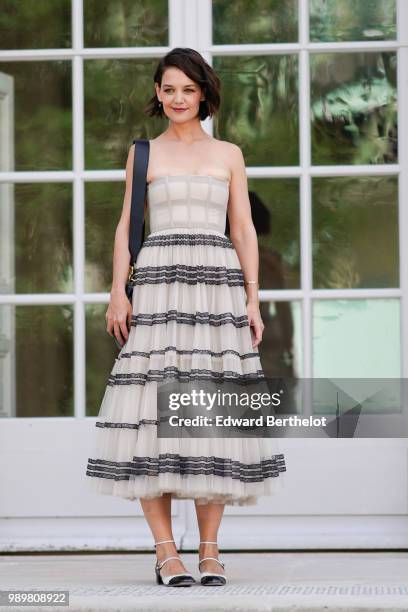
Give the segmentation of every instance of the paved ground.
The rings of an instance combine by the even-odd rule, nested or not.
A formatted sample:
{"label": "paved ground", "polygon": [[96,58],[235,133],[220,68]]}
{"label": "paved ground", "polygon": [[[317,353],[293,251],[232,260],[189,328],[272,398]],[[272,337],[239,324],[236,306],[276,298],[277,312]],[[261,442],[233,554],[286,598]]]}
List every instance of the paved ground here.
{"label": "paved ground", "polygon": [[[70,590],[69,612],[136,611],[151,612],[156,611],[249,612],[262,611],[285,612],[294,610],[305,612],[351,612],[366,610],[408,611],[408,553],[385,552],[349,553],[234,553],[219,555],[225,561],[228,584],[222,587],[204,587],[199,584],[186,588],[171,588],[156,584],[154,574],[154,554],[127,554],[11,555],[0,556],[0,589],[51,589]],[[60,606],[35,607],[0,606],[0,611],[35,610],[65,610]],[[186,567],[198,578],[196,554],[182,553]]]}

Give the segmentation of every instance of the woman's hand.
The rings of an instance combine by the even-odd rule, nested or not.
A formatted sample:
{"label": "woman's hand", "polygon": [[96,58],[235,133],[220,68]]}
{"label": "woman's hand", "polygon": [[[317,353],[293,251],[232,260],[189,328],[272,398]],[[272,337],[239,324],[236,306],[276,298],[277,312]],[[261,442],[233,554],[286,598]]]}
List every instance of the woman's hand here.
{"label": "woman's hand", "polygon": [[252,343],[253,349],[261,342],[264,326],[261,316],[259,308],[259,302],[257,301],[255,302],[247,302],[247,314],[250,328],[253,333],[254,337]]}
{"label": "woman's hand", "polygon": [[[132,306],[127,296],[124,288],[122,289],[112,289],[110,302],[107,310],[105,316],[107,324],[107,331],[110,335],[115,337],[122,347],[127,340],[129,334],[132,312]],[[124,338],[124,344],[121,343]]]}

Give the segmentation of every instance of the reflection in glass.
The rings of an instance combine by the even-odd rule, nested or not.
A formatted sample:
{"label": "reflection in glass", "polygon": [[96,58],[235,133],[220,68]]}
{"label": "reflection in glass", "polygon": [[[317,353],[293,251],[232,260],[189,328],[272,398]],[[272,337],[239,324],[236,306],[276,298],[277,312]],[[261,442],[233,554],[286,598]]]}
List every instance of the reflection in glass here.
{"label": "reflection in glass", "polygon": [[[259,252],[259,277],[260,289],[284,289],[300,287],[300,225],[299,202],[299,179],[249,179],[248,184],[252,218],[257,233]],[[230,231],[229,222],[227,216],[226,234]]]}
{"label": "reflection in glass", "polygon": [[354,41],[396,39],[396,0],[340,0],[310,0],[310,40],[314,42],[339,41]]}
{"label": "reflection in glass", "polygon": [[398,180],[396,176],[389,177],[365,177],[313,178],[312,200],[313,204],[313,265],[314,287],[335,289],[354,288],[382,288],[399,286],[398,190]]}
{"label": "reflection in glass", "polygon": [[312,156],[314,164],[364,164],[397,163],[397,116],[396,55],[393,51],[380,53],[327,53],[311,54],[312,140]]}
{"label": "reflection in glass", "polygon": [[213,0],[212,4],[213,24],[213,44],[278,43],[294,42],[298,40],[298,0],[253,0],[249,2],[245,0],[236,0],[232,3],[228,0]]}
{"label": "reflection in glass", "polygon": [[86,416],[97,416],[106,386],[108,376],[113,366],[114,361],[119,352],[112,337],[106,332],[106,323],[105,314],[109,304],[85,304],[86,320]]}
{"label": "reflection in glass", "polygon": [[[125,191],[125,182],[99,183],[86,183],[85,190],[85,253],[86,257],[85,274],[85,291],[90,292],[103,292],[110,291],[112,280],[112,266],[115,232],[122,210]],[[145,222],[145,238],[149,232],[149,216],[146,211]]]}
{"label": "reflection in glass", "polygon": [[[66,170],[72,168],[72,146],[71,61],[48,61],[0,62],[0,71],[13,78],[14,82],[14,125],[10,131],[14,136],[14,143],[3,143],[7,148],[14,144],[15,154],[14,170]],[[8,130],[3,137],[8,138]]]}
{"label": "reflection in glass", "polygon": [[0,14],[0,49],[50,49],[71,47],[71,0],[40,0],[2,0]]}
{"label": "reflection in glass", "polygon": [[261,317],[265,326],[261,342],[258,346],[263,370],[267,377],[284,377],[293,378],[302,377],[303,367],[302,355],[301,304],[296,301],[291,302],[281,301],[260,302]]}
{"label": "reflection in glass", "polygon": [[124,182],[99,183],[86,183],[85,188],[85,254],[86,258],[85,273],[85,291],[90,292],[101,292],[110,291],[112,280],[112,264],[115,232],[122,210],[125,187]]}
{"label": "reflection in glass", "polygon": [[1,348],[0,361],[0,415],[11,417],[26,417],[73,416],[73,307],[69,305],[2,305],[0,309],[0,344]]}
{"label": "reflection in glass", "polygon": [[84,0],[84,46],[89,47],[112,47],[163,46],[168,45],[168,0],[162,0],[112,0],[103,3],[99,0]]}
{"label": "reflection in glass", "polygon": [[250,166],[257,165],[295,165],[299,163],[298,142],[298,59],[296,55],[214,57],[213,66],[222,81],[222,104],[218,116],[214,116],[214,137],[234,142],[240,146],[244,153],[246,165]]}
{"label": "reflection in glass", "polygon": [[142,112],[151,96],[155,94],[153,79],[154,71],[157,65],[157,60],[129,60],[121,59],[119,60],[85,60],[84,65],[85,109],[85,156],[87,169],[123,169],[126,164],[127,154],[134,138],[149,138],[155,133],[164,130],[168,121],[149,117]]}
{"label": "reflection in glass", "polygon": [[362,378],[401,377],[400,352],[400,303],[398,299],[374,299],[315,300],[313,310],[313,377]]}
{"label": "reflection in glass", "polygon": [[0,227],[1,251],[0,274],[0,293],[24,293],[69,292],[73,290],[73,251],[72,204],[72,184],[38,183],[34,184],[0,184]]}

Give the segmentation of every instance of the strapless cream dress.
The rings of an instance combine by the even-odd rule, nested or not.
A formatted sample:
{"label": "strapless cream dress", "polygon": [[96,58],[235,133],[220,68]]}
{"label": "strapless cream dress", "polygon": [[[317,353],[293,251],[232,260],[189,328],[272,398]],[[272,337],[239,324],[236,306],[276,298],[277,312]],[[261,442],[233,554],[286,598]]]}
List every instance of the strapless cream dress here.
{"label": "strapless cream dress", "polygon": [[87,480],[97,493],[119,496],[130,500],[156,497],[168,492],[178,499],[196,499],[199,504],[214,502],[230,505],[255,505],[259,497],[276,493],[281,487],[286,466],[276,438],[196,438],[190,437],[162,438],[157,435],[157,384],[165,377],[181,380],[215,380],[222,374],[235,380],[252,374],[264,376],[257,347],[253,350],[247,314],[243,272],[233,243],[225,234],[229,181],[208,175],[166,175],[148,183],[147,199],[151,231],[144,241],[136,262],[137,271],[133,295],[133,314],[128,340],[119,352],[108,379],[94,434],[94,448],[86,469]]}

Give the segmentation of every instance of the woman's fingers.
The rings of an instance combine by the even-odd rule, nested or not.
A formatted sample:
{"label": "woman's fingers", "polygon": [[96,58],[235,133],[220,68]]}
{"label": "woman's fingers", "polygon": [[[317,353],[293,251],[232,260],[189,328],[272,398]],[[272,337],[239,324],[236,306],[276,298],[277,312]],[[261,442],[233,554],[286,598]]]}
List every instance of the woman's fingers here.
{"label": "woman's fingers", "polygon": [[109,335],[113,335],[112,332],[112,325],[109,316],[109,307],[105,314],[106,326],[106,330]]}
{"label": "woman's fingers", "polygon": [[254,349],[261,341],[262,337],[262,330],[260,326],[261,325],[255,324],[253,326],[254,339],[252,344]]}
{"label": "woman's fingers", "polygon": [[127,324],[127,317],[125,318],[119,322],[119,327],[122,335],[125,341],[127,341],[129,332]]}
{"label": "woman's fingers", "polygon": [[133,311],[132,305],[130,303],[129,305],[127,315],[127,322],[129,330],[130,330],[132,317]]}
{"label": "woman's fingers", "polygon": [[125,307],[125,311],[122,310],[123,304],[120,308],[120,314],[117,313],[119,309],[115,309],[110,305],[105,315],[107,325],[106,330],[109,335],[116,338],[121,345],[128,340],[130,330],[132,314],[132,306],[130,303]]}
{"label": "woman's fingers", "polygon": [[114,331],[114,335],[119,343],[122,344],[123,344],[123,340],[120,329],[119,323],[116,321],[115,320],[113,327]]}
{"label": "woman's fingers", "polygon": [[258,318],[250,318],[249,321],[250,327],[252,331],[252,345],[254,349],[261,342],[264,328],[264,324],[263,324],[262,320],[258,320]]}
{"label": "woman's fingers", "polygon": [[109,320],[107,320],[107,325],[106,330],[109,335],[113,336],[113,325],[111,321]]}

